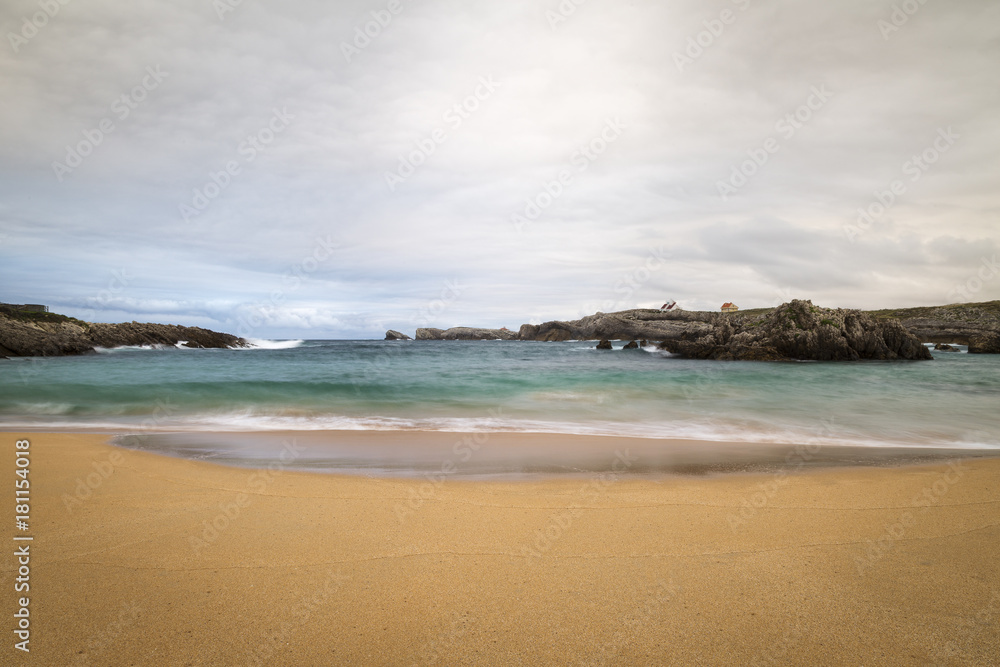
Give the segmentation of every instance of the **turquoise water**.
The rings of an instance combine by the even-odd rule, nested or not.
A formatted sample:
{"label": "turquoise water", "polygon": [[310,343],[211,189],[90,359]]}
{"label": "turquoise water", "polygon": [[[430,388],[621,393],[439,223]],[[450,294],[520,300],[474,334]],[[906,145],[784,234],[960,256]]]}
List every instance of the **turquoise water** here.
{"label": "turquoise water", "polygon": [[930,362],[786,363],[688,361],[653,350],[598,351],[592,342],[315,341],[269,342],[251,350],[211,350],[122,348],[88,356],[0,361],[0,428],[47,428],[128,431],[151,428],[180,431],[375,429],[419,429],[449,431],[520,431],[611,434],[790,443],[815,442],[875,445],[915,445],[984,448],[1000,448],[1000,356],[940,353]]}

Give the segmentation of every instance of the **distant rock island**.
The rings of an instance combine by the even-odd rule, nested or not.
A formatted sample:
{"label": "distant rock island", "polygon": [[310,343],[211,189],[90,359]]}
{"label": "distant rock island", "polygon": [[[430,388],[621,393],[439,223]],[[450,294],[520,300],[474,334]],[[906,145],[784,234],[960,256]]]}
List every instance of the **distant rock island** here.
{"label": "distant rock island", "polygon": [[422,328],[416,331],[416,340],[516,340],[539,341],[593,340],[648,340],[657,342],[661,348],[683,356],[709,359],[800,359],[823,360],[884,359],[932,359],[923,343],[967,344],[971,353],[1000,353],[1000,301],[878,311],[821,308],[806,300],[794,300],[778,307],[725,313],[697,311],[636,309],[611,313],[598,313],[573,321],[551,321],[536,325],[524,323],[517,333],[504,329],[457,327],[448,329]]}
{"label": "distant rock island", "polygon": [[94,351],[96,347],[116,347],[130,345],[183,345],[193,348],[220,348],[247,347],[247,341],[242,338],[197,327],[132,322],[117,324],[90,323],[55,313],[22,310],[0,305],[0,356],[56,356],[82,354]]}

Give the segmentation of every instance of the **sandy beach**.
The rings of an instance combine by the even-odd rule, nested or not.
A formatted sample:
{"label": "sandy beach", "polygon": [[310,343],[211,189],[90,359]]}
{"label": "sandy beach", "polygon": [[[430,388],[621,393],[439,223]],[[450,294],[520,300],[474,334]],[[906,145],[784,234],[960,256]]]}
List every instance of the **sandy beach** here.
{"label": "sandy beach", "polygon": [[[519,481],[481,481],[381,478],[234,468],[112,447],[104,435],[5,433],[2,476],[14,485],[14,442],[21,437],[31,442],[30,655],[5,646],[0,664],[202,665],[644,664],[996,664],[1000,649],[1000,459],[956,460],[901,467],[841,467],[751,474],[572,477]],[[16,558],[2,559],[5,614],[16,612]]]}

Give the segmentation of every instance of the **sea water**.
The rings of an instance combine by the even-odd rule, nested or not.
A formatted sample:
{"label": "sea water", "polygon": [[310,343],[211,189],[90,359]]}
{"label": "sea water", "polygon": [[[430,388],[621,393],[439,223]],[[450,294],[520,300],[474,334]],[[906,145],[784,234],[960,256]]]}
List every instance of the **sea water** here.
{"label": "sea water", "polygon": [[934,351],[934,361],[852,362],[728,362],[681,359],[653,348],[597,350],[594,342],[305,340],[301,341],[260,341],[251,349],[192,349],[168,346],[103,350],[85,356],[0,360],[0,429],[216,432],[232,431],[419,430],[455,432],[513,431],[759,442],[974,448],[1000,448],[1000,356]]}

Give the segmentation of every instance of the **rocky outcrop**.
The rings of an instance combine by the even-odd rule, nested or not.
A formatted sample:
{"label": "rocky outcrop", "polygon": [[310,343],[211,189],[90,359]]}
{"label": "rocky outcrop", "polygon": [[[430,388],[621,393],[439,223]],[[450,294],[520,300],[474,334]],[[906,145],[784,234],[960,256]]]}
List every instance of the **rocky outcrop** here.
{"label": "rocky outcrop", "polygon": [[518,334],[521,340],[549,341],[615,339],[619,340],[652,339],[656,340],[673,339],[708,333],[717,314],[692,311],[663,311],[647,309],[637,309],[606,314],[599,313],[573,321],[552,321],[537,325],[529,324],[522,325]]}
{"label": "rocky outcrop", "polygon": [[957,343],[969,346],[969,353],[1000,353],[1000,345],[995,337],[1000,336],[1000,301],[874,311],[868,313],[878,319],[898,319],[905,328],[924,342],[933,343]]}
{"label": "rocky outcrop", "polygon": [[246,340],[232,335],[195,327],[132,322],[119,324],[93,324],[52,313],[18,313],[0,309],[0,354],[11,356],[56,356],[82,354],[94,351],[95,347],[113,347],[139,345],[176,345],[180,343],[196,348],[226,348],[247,346]]}
{"label": "rocky outcrop", "polygon": [[613,349],[610,341],[606,339],[603,339],[597,344],[596,349],[603,350],[609,350]]}
{"label": "rocky outcrop", "polygon": [[859,310],[829,309],[816,307],[809,301],[794,300],[762,315],[717,317],[707,334],[663,341],[661,347],[672,353],[691,358],[729,360],[787,360],[850,361],[862,359],[890,360],[895,359],[932,359],[929,350],[897,321],[876,319]]}
{"label": "rocky outcrop", "polygon": [[416,333],[416,340],[518,340],[518,333],[505,329],[490,329],[466,327],[455,327],[445,330],[434,328],[417,328]]}
{"label": "rocky outcrop", "polygon": [[400,332],[393,330],[388,330],[385,335],[385,340],[413,340],[409,336]]}
{"label": "rocky outcrop", "polygon": [[1000,333],[995,332],[988,332],[978,333],[970,336],[968,344],[968,352],[972,354],[1000,354]]}
{"label": "rocky outcrop", "polygon": [[638,342],[634,340],[632,340],[623,347],[623,349],[639,349],[639,346],[640,347]]}

